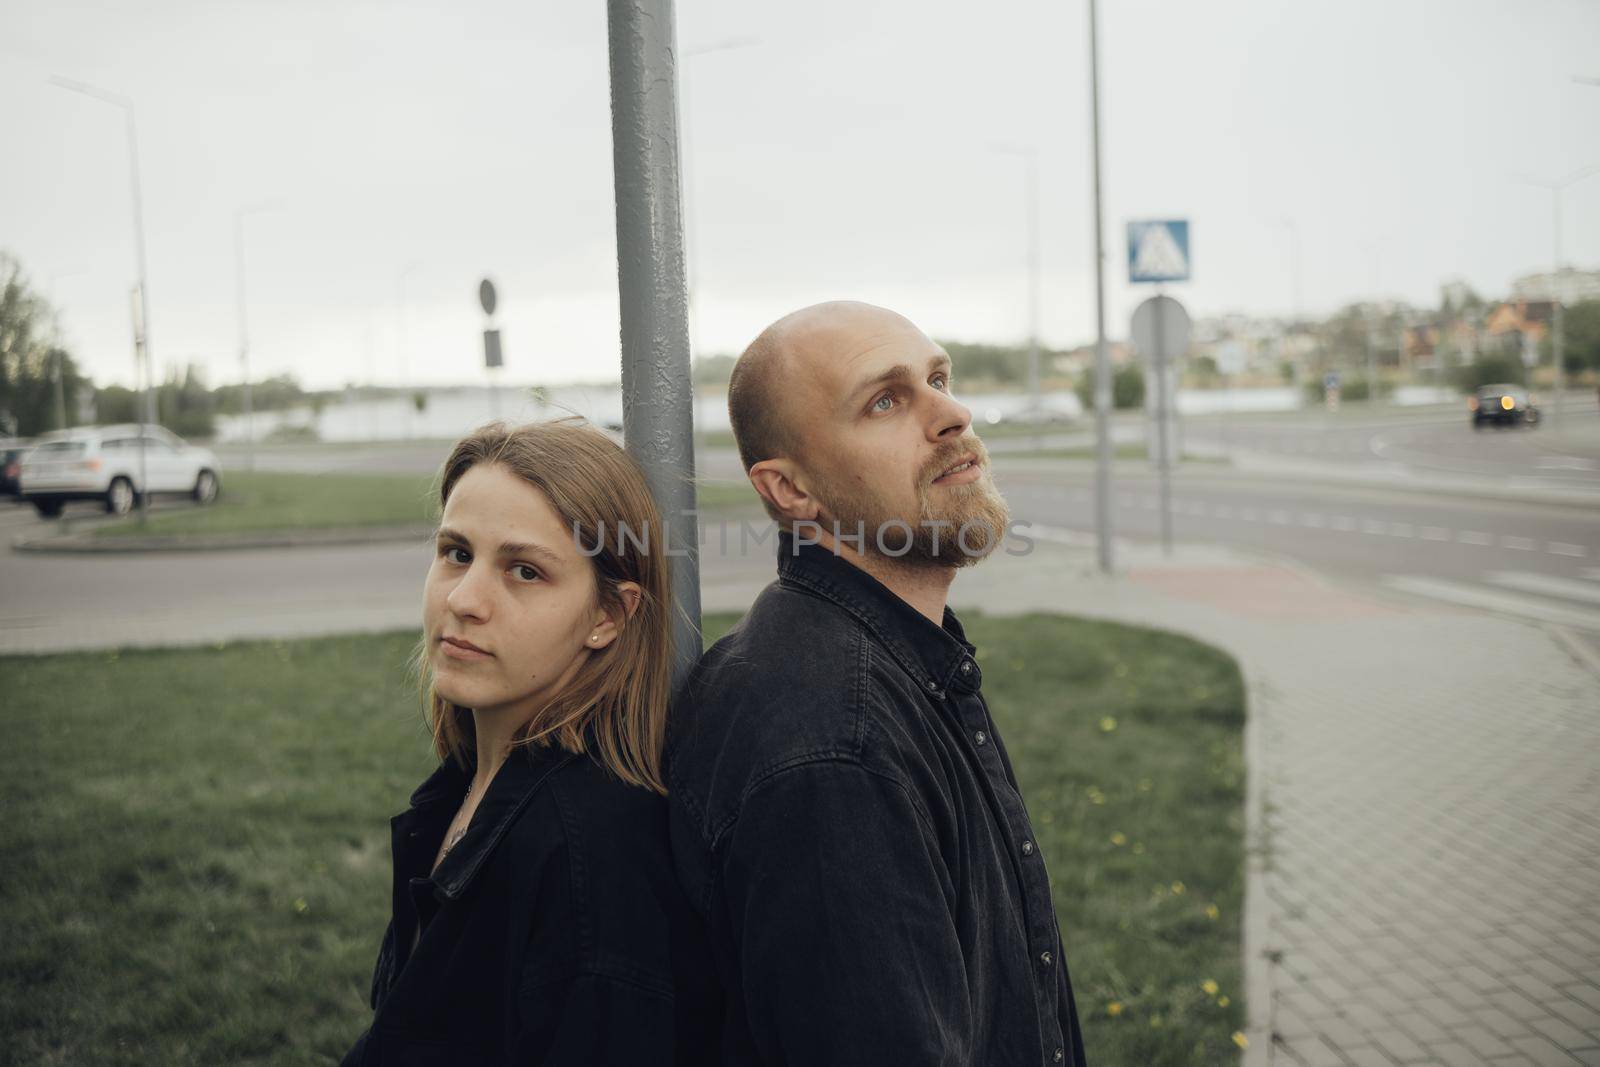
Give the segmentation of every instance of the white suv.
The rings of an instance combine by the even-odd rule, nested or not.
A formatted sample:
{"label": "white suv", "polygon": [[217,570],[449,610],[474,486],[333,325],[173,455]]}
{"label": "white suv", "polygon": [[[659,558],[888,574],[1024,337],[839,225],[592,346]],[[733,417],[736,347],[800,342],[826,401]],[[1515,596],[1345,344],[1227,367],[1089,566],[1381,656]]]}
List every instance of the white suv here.
{"label": "white suv", "polygon": [[[111,514],[127,515],[146,486],[140,475],[140,426],[133,424],[63,430],[43,436],[23,458],[19,475],[21,496],[47,518],[57,517],[68,500],[98,499]],[[220,488],[217,459],[209,450],[191,446],[159,426],[147,425],[143,428],[146,473],[150,493],[182,493],[203,504],[213,502]]]}

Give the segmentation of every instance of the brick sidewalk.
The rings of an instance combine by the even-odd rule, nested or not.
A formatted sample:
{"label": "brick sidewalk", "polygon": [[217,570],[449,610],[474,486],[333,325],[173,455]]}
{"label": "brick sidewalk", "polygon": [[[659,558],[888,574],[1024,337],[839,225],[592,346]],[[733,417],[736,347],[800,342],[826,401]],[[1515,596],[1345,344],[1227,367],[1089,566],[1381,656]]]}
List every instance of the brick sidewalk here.
{"label": "brick sidewalk", "polygon": [[1241,661],[1250,688],[1253,851],[1258,857],[1246,915],[1247,993],[1253,1034],[1246,1063],[1284,1065],[1446,1064],[1600,1064],[1600,680],[1541,628],[1496,617],[1348,592],[1287,566],[1265,565],[1211,550],[1166,563],[1146,553],[1127,555],[1127,573],[1113,581],[1095,575],[1086,551],[1043,547],[1031,557],[992,560],[958,578],[954,604],[996,613],[1053,610],[1170,628],[1224,647]]}

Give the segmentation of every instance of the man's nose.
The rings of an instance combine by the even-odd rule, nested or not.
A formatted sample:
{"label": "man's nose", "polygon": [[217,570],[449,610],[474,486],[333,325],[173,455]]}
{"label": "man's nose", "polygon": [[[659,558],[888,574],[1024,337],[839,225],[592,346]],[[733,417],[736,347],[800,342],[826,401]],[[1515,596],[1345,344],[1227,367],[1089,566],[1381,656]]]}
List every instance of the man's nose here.
{"label": "man's nose", "polygon": [[927,426],[929,440],[935,442],[960,438],[971,425],[972,417],[970,410],[945,391],[931,390],[933,398],[930,417]]}

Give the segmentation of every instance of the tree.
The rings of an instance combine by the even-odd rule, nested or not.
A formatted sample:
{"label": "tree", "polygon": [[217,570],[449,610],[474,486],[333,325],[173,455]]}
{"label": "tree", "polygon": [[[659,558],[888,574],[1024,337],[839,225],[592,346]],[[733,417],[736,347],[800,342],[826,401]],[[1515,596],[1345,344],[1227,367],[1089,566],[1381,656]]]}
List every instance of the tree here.
{"label": "tree", "polygon": [[1600,300],[1593,299],[1576,302],[1563,311],[1564,359],[1565,369],[1570,372],[1580,372],[1586,368],[1600,370]]}
{"label": "tree", "polygon": [[[55,312],[43,298],[33,292],[16,258],[0,251],[0,432],[10,432],[25,436],[37,435],[69,424],[80,393],[88,385],[68,351],[49,340],[56,334]],[[60,379],[60,413],[57,404],[57,375]]]}

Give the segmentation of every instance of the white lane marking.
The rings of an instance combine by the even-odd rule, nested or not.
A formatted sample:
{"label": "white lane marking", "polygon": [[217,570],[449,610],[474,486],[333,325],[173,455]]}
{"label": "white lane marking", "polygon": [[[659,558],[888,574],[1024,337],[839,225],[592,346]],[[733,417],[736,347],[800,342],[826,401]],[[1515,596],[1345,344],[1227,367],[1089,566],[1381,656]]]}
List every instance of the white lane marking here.
{"label": "white lane marking", "polygon": [[1406,523],[1392,522],[1389,526],[1389,532],[1391,536],[1409,538],[1413,536],[1413,528],[1411,524]]}
{"label": "white lane marking", "polygon": [[1299,522],[1303,525],[1310,528],[1321,528],[1325,525],[1324,518],[1320,513],[1305,513],[1300,516]]}
{"label": "white lane marking", "polygon": [[1447,528],[1435,526],[1423,526],[1420,530],[1420,535],[1422,539],[1432,541],[1450,541],[1450,532]]}
{"label": "white lane marking", "polygon": [[1543,469],[1568,469],[1590,471],[1600,469],[1600,465],[1593,460],[1579,457],[1562,455],[1541,457],[1536,462],[1537,467]]}
{"label": "white lane marking", "polygon": [[1289,512],[1279,509],[1275,509],[1268,514],[1268,521],[1273,524],[1278,525],[1287,525],[1291,520]]}
{"label": "white lane marking", "polygon": [[1575,580],[1530,572],[1500,571],[1485,575],[1493,584],[1528,592],[1570,600],[1576,600],[1600,605],[1600,586]]}
{"label": "white lane marking", "polygon": [[1383,584],[1405,592],[1470,607],[1480,608],[1587,630],[1600,631],[1600,611],[1582,610],[1553,603],[1547,600],[1500,592],[1486,587],[1417,576],[1403,575],[1384,575],[1381,580]]}
{"label": "white lane marking", "polygon": [[1580,558],[1586,557],[1587,553],[1585,546],[1577,544],[1551,541],[1546,543],[1546,551],[1551,554]]}
{"label": "white lane marking", "polygon": [[1388,533],[1388,524],[1379,520],[1367,519],[1362,521],[1362,532],[1369,534],[1382,535]]}
{"label": "white lane marking", "polygon": [[1355,522],[1351,517],[1340,515],[1332,517],[1331,524],[1333,529],[1344,532],[1349,532],[1355,530]]}
{"label": "white lane marking", "polygon": [[1493,539],[1490,534],[1477,531],[1463,530],[1456,533],[1456,540],[1461,543],[1483,546],[1487,546],[1493,544]]}
{"label": "white lane marking", "polygon": [[1534,551],[1537,543],[1531,538],[1512,535],[1502,535],[1501,540],[1502,547],[1522,551]]}

